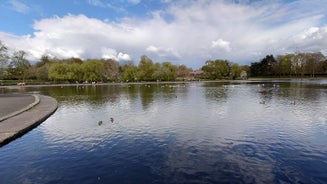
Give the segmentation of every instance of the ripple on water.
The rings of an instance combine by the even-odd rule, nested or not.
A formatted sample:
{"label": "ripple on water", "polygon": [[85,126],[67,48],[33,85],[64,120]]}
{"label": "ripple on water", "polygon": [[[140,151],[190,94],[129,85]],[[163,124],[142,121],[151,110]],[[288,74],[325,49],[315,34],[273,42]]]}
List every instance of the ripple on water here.
{"label": "ripple on water", "polygon": [[[268,81],[263,87],[273,88],[270,94],[263,94],[258,92],[264,85],[250,84],[233,85],[217,83],[195,83],[185,86],[136,85],[129,87],[100,86],[79,90],[67,88],[49,89],[48,94],[60,94],[60,102],[58,111],[41,125],[27,134],[0,149],[0,183],[199,183],[326,183],[327,149],[324,145],[327,139],[326,104],[326,94],[321,85],[313,87],[306,84],[297,85],[284,82],[278,83],[278,88]],[[102,126],[98,125],[98,121],[103,121]],[[110,122],[110,117],[114,117],[114,122]],[[70,92],[65,96],[65,89]],[[295,104],[289,103],[296,100]],[[78,95],[74,96],[75,91]]]}

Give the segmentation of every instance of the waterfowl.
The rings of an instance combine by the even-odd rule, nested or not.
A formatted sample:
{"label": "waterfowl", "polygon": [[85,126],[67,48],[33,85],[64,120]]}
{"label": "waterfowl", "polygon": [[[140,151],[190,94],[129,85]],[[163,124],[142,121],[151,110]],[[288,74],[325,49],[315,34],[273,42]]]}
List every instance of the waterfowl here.
{"label": "waterfowl", "polygon": [[111,116],[110,121],[113,123],[114,120]]}
{"label": "waterfowl", "polygon": [[268,94],[272,92],[272,90],[270,89],[263,89],[259,91],[259,93],[266,94]]}
{"label": "waterfowl", "polygon": [[275,88],[279,88],[279,85],[277,84],[273,84],[274,89]]}
{"label": "waterfowl", "polygon": [[101,126],[103,122],[101,120],[100,122],[99,120],[98,125]]}

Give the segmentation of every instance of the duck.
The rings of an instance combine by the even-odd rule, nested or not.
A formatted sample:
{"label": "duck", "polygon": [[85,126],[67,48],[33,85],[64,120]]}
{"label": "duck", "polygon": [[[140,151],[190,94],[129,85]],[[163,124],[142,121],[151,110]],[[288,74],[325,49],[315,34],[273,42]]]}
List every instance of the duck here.
{"label": "duck", "polygon": [[110,120],[113,124],[114,119],[114,117],[113,119],[111,116]]}
{"label": "duck", "polygon": [[101,126],[103,122],[100,120],[98,123],[99,126]]}
{"label": "duck", "polygon": [[266,94],[268,94],[272,92],[272,90],[270,89],[263,89],[259,91],[259,93]]}

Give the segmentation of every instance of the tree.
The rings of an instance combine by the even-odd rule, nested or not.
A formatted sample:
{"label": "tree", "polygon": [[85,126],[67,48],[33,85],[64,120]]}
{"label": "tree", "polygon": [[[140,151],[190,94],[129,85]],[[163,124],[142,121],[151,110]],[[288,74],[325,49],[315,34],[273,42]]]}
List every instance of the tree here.
{"label": "tree", "polygon": [[138,73],[138,68],[136,66],[132,65],[125,65],[123,68],[123,80],[127,82],[132,81],[137,81],[139,80]]}
{"label": "tree", "polygon": [[154,70],[153,77],[152,77],[154,80],[167,81],[175,80],[176,78],[176,73],[177,67],[171,63],[169,62],[165,62],[161,63],[157,63],[153,66]]}
{"label": "tree", "polygon": [[211,61],[213,60],[208,60],[207,62],[206,60],[205,66],[202,67],[202,69],[204,72],[205,77],[208,79],[214,79],[212,80],[226,78],[228,77],[230,72],[229,63],[227,60],[217,60]]}
{"label": "tree", "polygon": [[151,80],[155,80],[159,81],[157,80],[162,81],[163,79],[164,74],[165,76],[164,72],[165,73],[164,69],[161,65],[160,63],[156,63],[152,66],[153,72],[151,79],[152,78]]}
{"label": "tree", "polygon": [[120,74],[119,67],[119,63],[116,61],[112,59],[107,59],[109,60],[104,60],[102,61],[104,66],[102,70],[101,69],[101,74],[104,79],[108,81],[119,81],[121,77]]}
{"label": "tree", "polygon": [[[238,64],[235,63],[231,64],[230,70],[230,74],[229,78],[234,80],[241,77],[242,68],[238,65]],[[244,72],[247,73],[243,70],[244,71],[243,74],[242,78],[246,78],[248,76],[243,76],[245,75]]]}
{"label": "tree", "polygon": [[271,76],[276,74],[275,68],[276,69],[277,62],[274,57],[273,55],[268,55],[260,61],[259,66],[260,64],[261,75],[264,76]]}
{"label": "tree", "polygon": [[163,62],[161,65],[162,68],[164,73],[163,72],[164,76],[163,74],[163,80],[168,81],[174,80],[176,79],[176,75],[177,67],[171,63],[169,62]]}
{"label": "tree", "polygon": [[290,59],[294,56],[292,54],[288,54],[283,56],[282,55],[277,57],[278,65],[279,65],[278,70],[279,76],[287,76],[285,75],[291,76],[292,74],[292,59]]}
{"label": "tree", "polygon": [[29,62],[26,57],[27,55],[27,53],[25,51],[21,50],[14,52],[12,58],[11,56],[11,61],[9,65],[11,75],[15,78],[19,79],[23,79],[24,80],[26,76],[28,68],[31,66]]}
{"label": "tree", "polygon": [[51,64],[49,69],[49,73],[48,75],[49,79],[61,81],[74,81],[79,80],[78,75],[80,72],[81,74],[80,70],[79,65],[75,64],[71,64],[65,63],[57,62],[52,64]]}
{"label": "tree", "polygon": [[80,65],[84,63],[83,62],[80,58],[76,58],[72,57],[74,58],[70,58],[66,60],[63,60],[69,64],[76,64]]}
{"label": "tree", "polygon": [[155,72],[155,67],[151,59],[145,55],[142,55],[141,58],[139,65],[138,64],[139,73],[138,75],[140,80],[146,81],[150,81],[154,80],[153,78],[154,70]]}
{"label": "tree", "polygon": [[306,73],[311,75],[311,77],[315,77],[316,72],[317,70],[318,64],[324,57],[324,56],[321,52],[317,52],[315,53],[307,53],[305,54],[306,60],[305,67]]}
{"label": "tree", "polygon": [[319,62],[317,65],[317,73],[325,75],[327,74],[327,60],[326,60]]}
{"label": "tree", "polygon": [[251,76],[263,76],[263,71],[262,67],[263,68],[261,63],[259,62],[253,62],[252,64],[251,62],[250,70]]}
{"label": "tree", "polygon": [[251,67],[250,68],[252,77],[253,76],[272,76],[277,74],[278,72],[278,67],[277,62],[274,57],[273,55],[268,55],[259,62],[257,62],[251,63]]}
{"label": "tree", "polygon": [[305,71],[306,55],[305,53],[296,53],[292,59],[292,65],[295,69],[295,75],[300,75],[302,79],[303,76],[304,78]]}
{"label": "tree", "polygon": [[9,57],[7,51],[8,53],[8,49],[1,41],[0,39],[0,79],[3,79],[5,75],[5,68],[6,68],[8,63]]}
{"label": "tree", "polygon": [[36,78],[40,80],[46,80],[50,79],[48,77],[49,70],[50,68],[50,64],[46,64],[38,68],[36,68],[37,72],[36,74]]}
{"label": "tree", "polygon": [[102,81],[103,78],[102,77],[101,72],[103,69],[104,64],[101,61],[97,60],[88,60],[81,65],[81,69],[83,73],[83,80],[90,81]]}
{"label": "tree", "polygon": [[50,65],[54,63],[55,61],[53,60],[56,60],[47,55],[42,55],[41,59],[40,60],[40,61],[35,64],[36,72],[36,78],[39,80],[47,80],[49,79],[49,75],[48,75],[49,73]]}
{"label": "tree", "polygon": [[184,65],[179,65],[177,68],[176,75],[178,78],[182,78],[184,79],[189,76],[190,72],[193,70],[189,68],[188,68]]}
{"label": "tree", "polygon": [[299,52],[283,55],[278,56],[276,61],[272,55],[268,55],[263,59],[259,62],[251,63],[251,68],[250,66],[252,76],[268,76],[279,75],[280,77],[287,76],[304,77],[305,75],[313,77],[317,74],[324,74],[324,62],[325,56],[321,52],[309,53],[303,53]]}
{"label": "tree", "polygon": [[33,79],[31,80],[39,79],[37,77],[38,73],[36,72],[38,72],[36,67],[34,66],[30,66],[26,71],[26,79]]}

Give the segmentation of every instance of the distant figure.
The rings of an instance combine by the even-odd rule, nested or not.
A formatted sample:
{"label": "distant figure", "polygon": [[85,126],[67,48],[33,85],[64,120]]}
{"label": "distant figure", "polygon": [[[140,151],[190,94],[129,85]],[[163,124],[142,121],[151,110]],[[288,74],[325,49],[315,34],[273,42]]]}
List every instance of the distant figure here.
{"label": "distant figure", "polygon": [[98,125],[101,126],[103,122],[101,120],[100,122],[99,120]]}
{"label": "distant figure", "polygon": [[113,123],[114,120],[111,116],[110,121]]}
{"label": "distant figure", "polygon": [[265,101],[261,101],[260,104],[265,104]]}
{"label": "distant figure", "polygon": [[290,105],[291,104],[292,105],[296,105],[296,102],[295,101],[291,101]]}
{"label": "distant figure", "polygon": [[26,83],[24,82],[20,82],[16,84],[19,86],[25,86]]}

